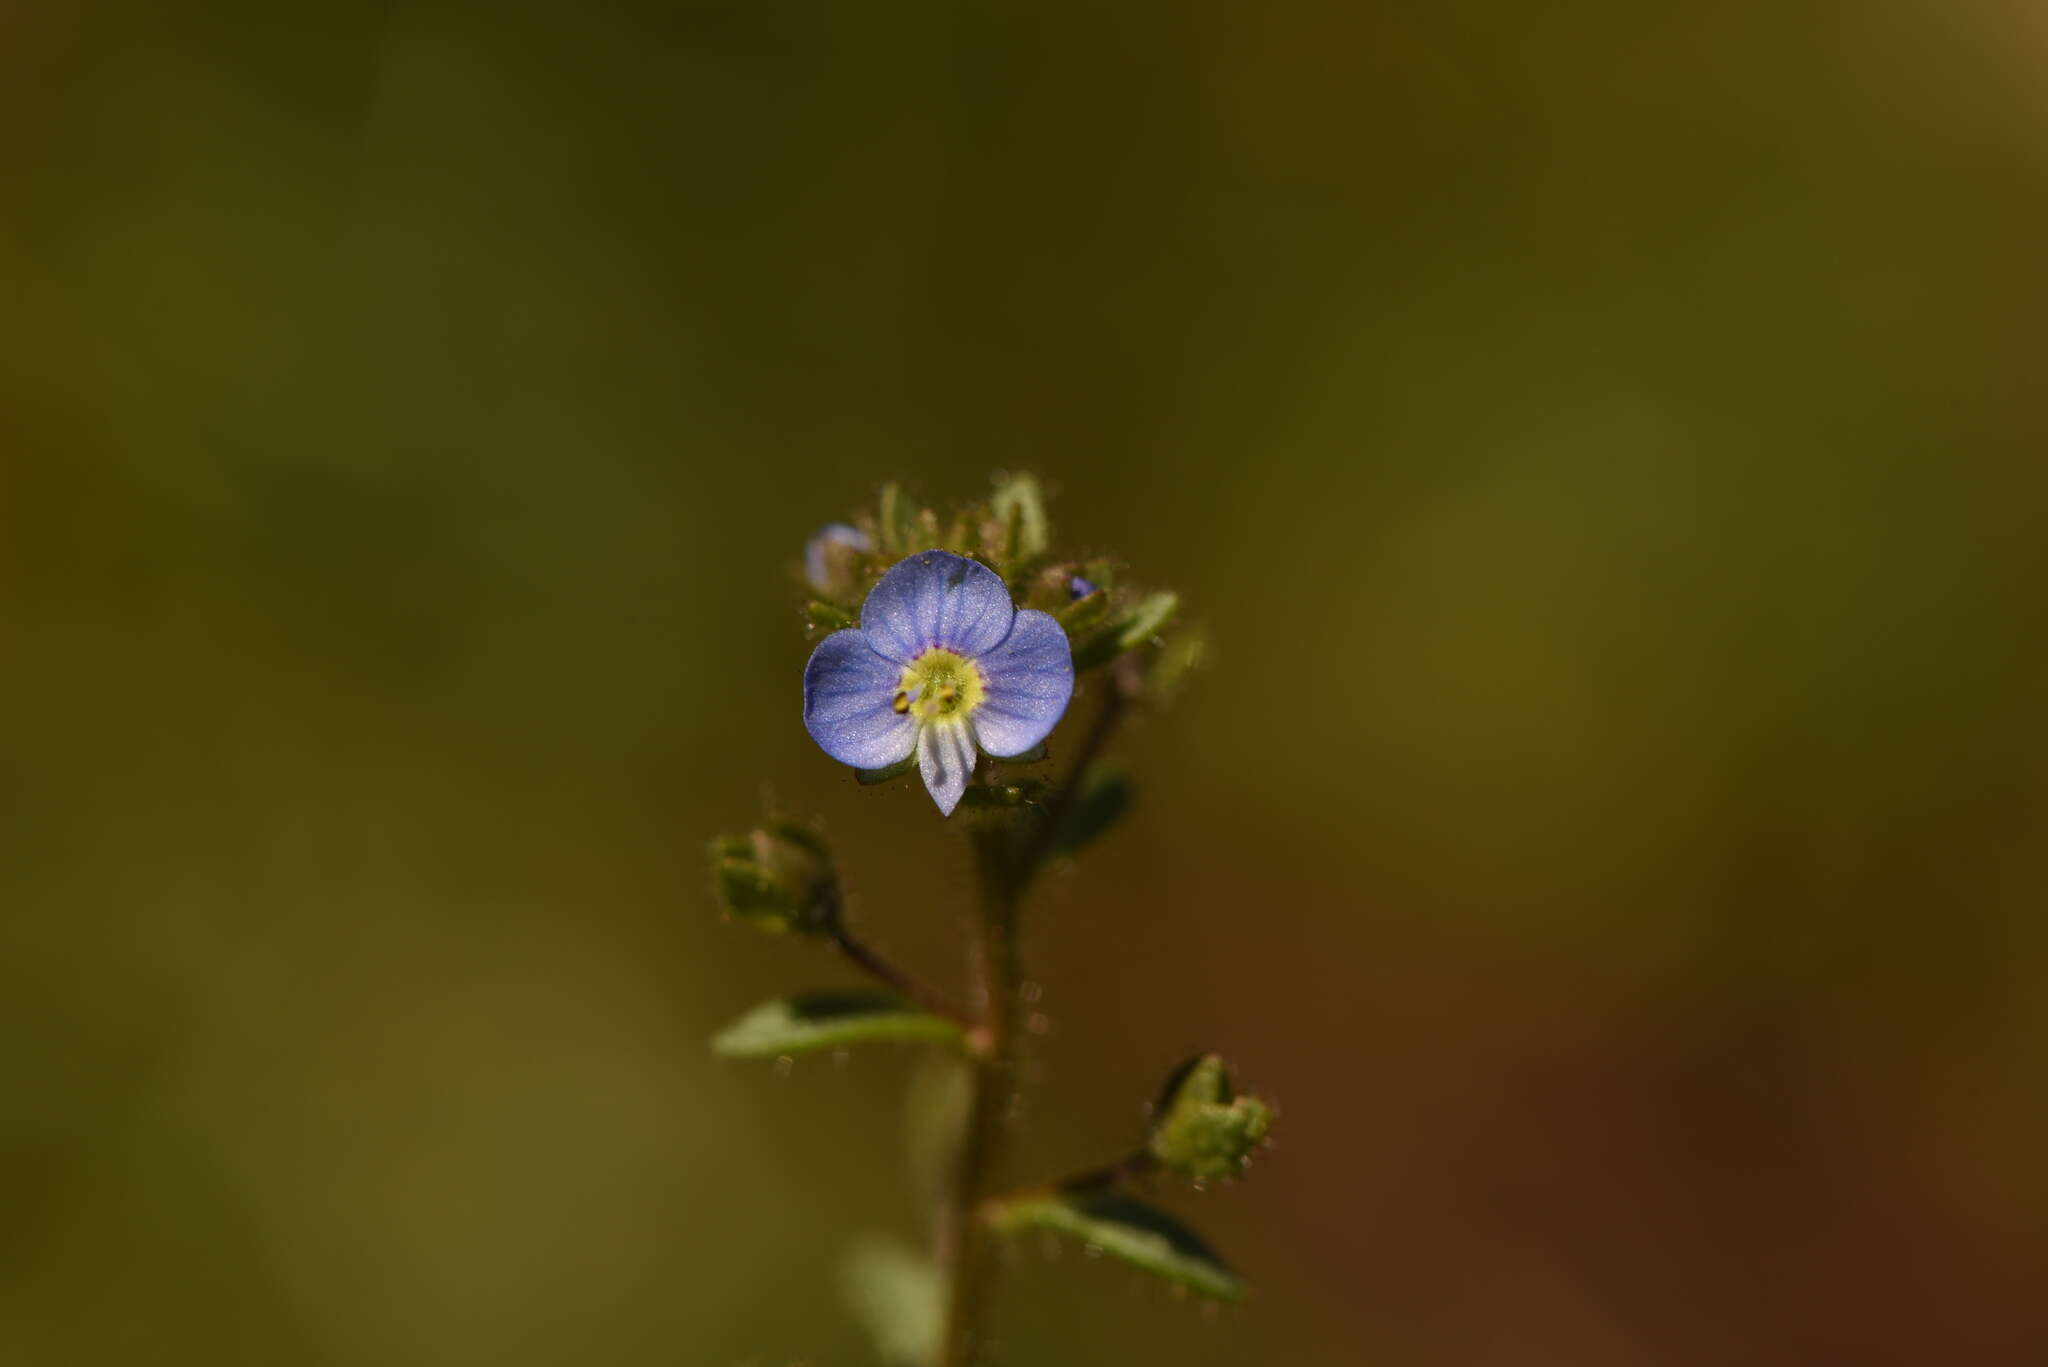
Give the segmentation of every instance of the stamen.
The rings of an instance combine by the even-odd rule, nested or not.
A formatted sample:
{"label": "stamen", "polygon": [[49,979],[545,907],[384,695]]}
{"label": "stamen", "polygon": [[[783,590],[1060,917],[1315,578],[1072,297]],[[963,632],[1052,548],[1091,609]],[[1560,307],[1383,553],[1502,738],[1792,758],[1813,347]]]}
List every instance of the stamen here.
{"label": "stamen", "polygon": [[899,715],[907,713],[911,704],[910,696],[907,690],[899,690],[894,696],[891,706],[894,712]]}

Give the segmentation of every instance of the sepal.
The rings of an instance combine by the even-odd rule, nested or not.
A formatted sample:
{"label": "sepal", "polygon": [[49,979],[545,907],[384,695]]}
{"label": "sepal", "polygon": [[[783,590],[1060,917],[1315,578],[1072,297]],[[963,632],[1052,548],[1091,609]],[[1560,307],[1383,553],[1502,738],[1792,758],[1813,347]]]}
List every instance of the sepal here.
{"label": "sepal", "polygon": [[836,866],[827,846],[815,832],[795,822],[781,822],[743,834],[714,838],[709,849],[714,895],[725,914],[769,931],[828,936],[839,925],[841,902]]}
{"label": "sepal", "polygon": [[1099,587],[1081,598],[1071,598],[1056,614],[1062,626],[1073,640],[1088,637],[1107,618],[1110,606],[1110,595]]}
{"label": "sepal", "polygon": [[1221,1057],[1211,1054],[1190,1059],[1170,1076],[1155,1107],[1148,1150],[1162,1167],[1199,1181],[1238,1175],[1267,1136],[1273,1117],[1272,1107],[1257,1097],[1237,1094]]}

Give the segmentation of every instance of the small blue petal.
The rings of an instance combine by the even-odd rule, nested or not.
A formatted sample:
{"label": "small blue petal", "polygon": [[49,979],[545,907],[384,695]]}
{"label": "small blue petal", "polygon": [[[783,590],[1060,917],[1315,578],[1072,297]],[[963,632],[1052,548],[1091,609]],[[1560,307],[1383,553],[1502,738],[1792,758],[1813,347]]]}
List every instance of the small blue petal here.
{"label": "small blue petal", "polygon": [[1016,612],[1003,580],[990,569],[964,557],[942,550],[928,550],[906,558],[891,568],[871,591],[861,611],[861,626],[874,650],[902,665],[937,646],[971,659],[999,645],[1009,633]]}
{"label": "small blue petal", "polygon": [[967,724],[956,718],[926,724],[919,733],[916,744],[921,775],[930,794],[944,816],[950,816],[963,794],[975,763],[974,739]]}
{"label": "small blue petal", "polygon": [[1099,591],[1097,585],[1083,577],[1075,574],[1070,579],[1069,589],[1071,600],[1077,601],[1087,597]]}
{"label": "small blue petal", "polygon": [[804,671],[804,723],[811,736],[834,760],[860,769],[881,769],[905,760],[915,745],[916,722],[909,716],[896,713],[891,705],[901,677],[901,668],[875,653],[860,630],[839,630],[817,645]]}
{"label": "small blue petal", "polygon": [[835,546],[844,546],[863,553],[873,549],[870,538],[858,528],[842,523],[833,523],[820,528],[808,541],[805,548],[805,565],[806,577],[811,586],[821,592],[831,592],[835,589],[831,550]]}
{"label": "small blue petal", "polygon": [[1002,645],[977,661],[985,695],[971,716],[977,739],[983,751],[1000,758],[1023,754],[1042,742],[1064,714],[1073,693],[1074,674],[1070,642],[1056,620],[1042,611],[1018,611],[1012,631]]}

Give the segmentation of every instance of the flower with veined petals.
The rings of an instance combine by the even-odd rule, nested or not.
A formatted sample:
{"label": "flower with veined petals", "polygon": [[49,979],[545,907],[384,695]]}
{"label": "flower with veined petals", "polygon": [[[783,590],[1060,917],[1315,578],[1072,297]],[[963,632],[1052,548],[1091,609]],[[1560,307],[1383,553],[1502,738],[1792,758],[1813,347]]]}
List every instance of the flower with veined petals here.
{"label": "flower with veined petals", "polygon": [[1071,697],[1074,679],[1071,649],[1059,622],[1045,612],[1015,609],[1004,581],[986,566],[947,551],[928,550],[901,560],[874,586],[861,609],[860,628],[837,631],[819,644],[804,670],[804,722],[813,739],[836,761],[868,771],[890,768],[916,755],[925,785],[943,814],[950,815],[962,796],[980,750],[996,758],[1016,757],[1038,747],[1060,719]]}

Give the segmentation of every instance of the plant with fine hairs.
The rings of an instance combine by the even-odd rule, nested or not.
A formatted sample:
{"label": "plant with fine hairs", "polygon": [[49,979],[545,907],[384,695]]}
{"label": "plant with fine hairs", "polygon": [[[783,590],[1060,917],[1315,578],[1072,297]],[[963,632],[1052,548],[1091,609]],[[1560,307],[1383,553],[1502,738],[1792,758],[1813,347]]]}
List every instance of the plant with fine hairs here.
{"label": "plant with fine hairs", "polygon": [[[711,842],[714,893],[730,918],[824,941],[877,981],[877,987],[803,992],[757,1006],[713,1039],[719,1055],[778,1060],[870,1041],[919,1042],[950,1064],[920,1084],[913,1144],[940,1164],[929,1253],[877,1237],[854,1245],[846,1291],[890,1367],[966,1367],[977,1360],[998,1272],[994,1243],[1033,1227],[1069,1236],[1199,1294],[1235,1301],[1243,1284],[1196,1234],[1144,1198],[1153,1177],[1166,1172],[1199,1182],[1235,1177],[1266,1138],[1274,1113],[1261,1099],[1238,1092],[1220,1057],[1202,1054],[1172,1071],[1152,1106],[1147,1136],[1133,1152],[1093,1170],[1041,1185],[1008,1187],[1005,1166],[1019,1085],[1025,1004],[1018,926],[1028,891],[1048,865],[1073,858],[1114,824],[1130,802],[1130,782],[1105,756],[1119,724],[1135,709],[1163,704],[1202,654],[1199,633],[1173,632],[1177,596],[1122,586],[1115,561],[1077,563],[1054,556],[1038,483],[1024,474],[998,477],[992,497],[943,518],[885,486],[875,508],[814,534],[803,558],[810,624],[825,630],[802,673],[803,723],[821,749],[868,785],[916,772],[942,818],[963,824],[974,855],[978,904],[967,952],[970,987],[964,1006],[883,958],[846,922],[834,856],[811,824],[782,820]],[[1071,743],[1058,729],[1078,699],[1089,716]]]}

